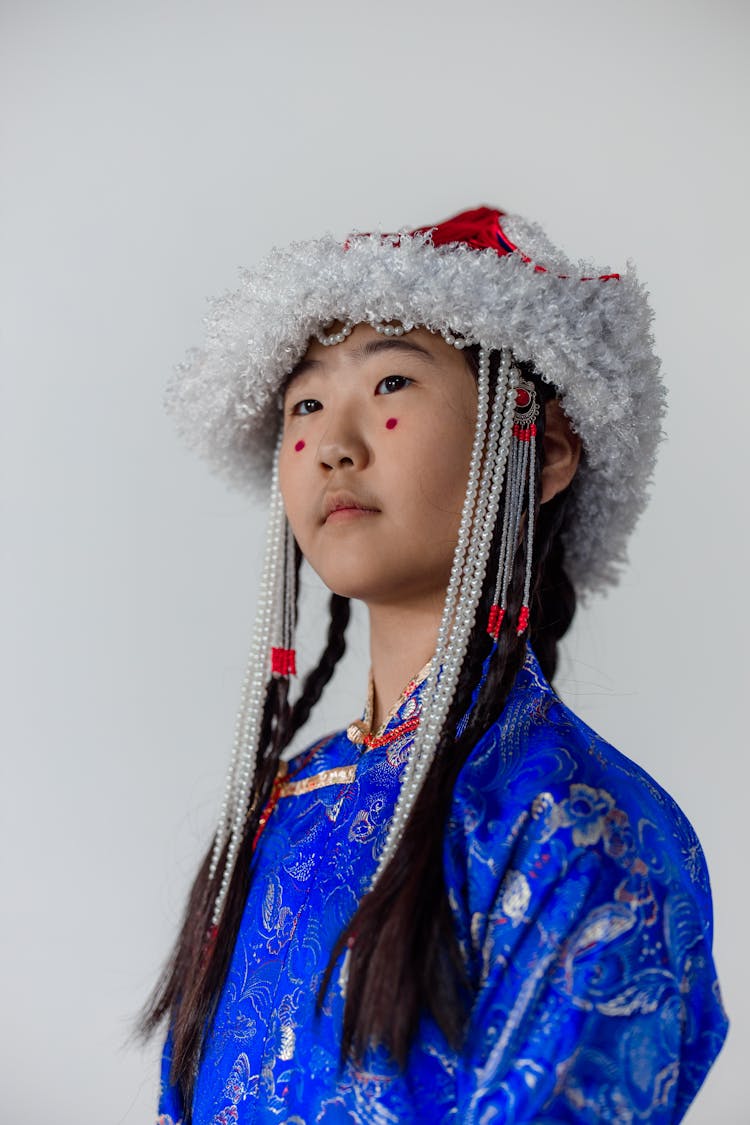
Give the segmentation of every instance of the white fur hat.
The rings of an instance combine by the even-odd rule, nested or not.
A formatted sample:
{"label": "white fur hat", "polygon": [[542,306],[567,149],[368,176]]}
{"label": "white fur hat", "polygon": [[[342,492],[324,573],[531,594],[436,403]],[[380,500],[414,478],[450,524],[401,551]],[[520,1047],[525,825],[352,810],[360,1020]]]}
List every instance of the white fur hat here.
{"label": "white fur hat", "polygon": [[573,494],[565,529],[566,565],[579,594],[616,582],[628,537],[644,507],[660,435],[665,396],[650,330],[651,312],[645,291],[632,270],[615,274],[567,260],[535,225],[492,208],[477,208],[435,226],[395,235],[355,234],[344,244],[330,236],[274,250],[255,271],[243,271],[239,288],[211,301],[203,347],[192,350],[177,368],[168,388],[167,405],[184,437],[224,475],[243,487],[266,480],[280,421],[279,390],[305,351],[311,336],[337,319],[353,323],[395,321],[456,333],[492,349],[510,348],[518,360],[531,362],[542,377],[556,387],[566,414],[582,439],[585,455],[571,488]]}

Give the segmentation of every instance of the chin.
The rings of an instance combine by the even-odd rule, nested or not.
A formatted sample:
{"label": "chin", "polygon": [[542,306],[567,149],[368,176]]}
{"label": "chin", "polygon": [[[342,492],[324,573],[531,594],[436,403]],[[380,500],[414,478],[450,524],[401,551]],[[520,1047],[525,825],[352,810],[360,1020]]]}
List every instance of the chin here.
{"label": "chin", "polygon": [[372,600],[373,596],[372,587],[367,582],[363,582],[361,575],[353,576],[338,576],[333,577],[320,575],[324,584],[331,592],[340,596],[366,603]]}
{"label": "chin", "polygon": [[[413,571],[406,572],[396,567],[388,571],[378,568],[377,572],[360,567],[347,566],[346,568],[331,568],[316,571],[324,584],[332,593],[361,602],[371,608],[378,606],[393,606],[424,605],[427,598],[434,600],[438,613],[442,607],[449,575],[430,575],[427,581],[424,575],[416,576]],[[371,565],[373,561],[371,556],[368,561]]]}
{"label": "chin", "polygon": [[337,566],[317,566],[313,560],[308,560],[324,584],[331,592],[341,596],[365,602],[385,599],[404,582],[404,577],[391,572],[386,573],[379,566],[375,572],[372,567],[374,559],[371,551],[366,560],[359,559],[350,552],[342,552]]}

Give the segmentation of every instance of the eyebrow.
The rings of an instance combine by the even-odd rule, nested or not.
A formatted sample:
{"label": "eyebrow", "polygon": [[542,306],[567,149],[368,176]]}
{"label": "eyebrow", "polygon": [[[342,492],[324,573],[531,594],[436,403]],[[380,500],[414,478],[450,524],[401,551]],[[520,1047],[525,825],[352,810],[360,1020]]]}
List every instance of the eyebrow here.
{"label": "eyebrow", "polygon": [[[369,340],[352,350],[351,354],[357,362],[364,362],[368,359],[383,352],[399,352],[420,358],[434,365],[438,362],[429,350],[416,343],[400,338],[383,338],[385,339]],[[295,367],[291,373],[286,383],[287,387],[299,376],[311,370],[319,369],[324,365],[321,360],[302,359]]]}
{"label": "eyebrow", "polygon": [[352,353],[356,359],[363,361],[379,353],[389,351],[399,351],[418,355],[433,364],[438,362],[429,350],[418,344],[402,338],[392,338],[369,340],[358,346]]}

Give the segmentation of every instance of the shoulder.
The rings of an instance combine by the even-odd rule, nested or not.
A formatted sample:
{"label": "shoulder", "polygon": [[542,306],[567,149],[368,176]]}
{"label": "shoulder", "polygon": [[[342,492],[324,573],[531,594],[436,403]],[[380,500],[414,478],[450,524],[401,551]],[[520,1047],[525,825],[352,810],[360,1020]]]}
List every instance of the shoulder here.
{"label": "shoulder", "polygon": [[[642,887],[645,880],[652,895],[656,886],[689,896],[709,937],[712,923],[709,879],[701,847],[692,825],[674,800],[644,769],[615,749],[565,706],[543,677],[534,655],[530,651],[501,717],[484,735],[463,767],[455,789],[449,836],[454,849],[464,853],[470,867],[475,856],[502,869],[525,842],[546,843],[553,869],[567,869],[573,860],[598,867],[598,877],[612,883],[624,880]],[[629,892],[625,886],[620,892],[625,900]]]}
{"label": "shoulder", "polygon": [[509,1011],[520,1027],[538,1026],[542,1038],[559,1014],[561,1032],[573,1037],[560,1056],[601,1064],[603,1043],[607,1059],[633,1054],[629,1066],[643,1063],[642,1044],[648,1041],[653,1063],[680,1058],[678,1103],[685,1108],[719,1049],[727,1028],[711,953],[712,919],[708,874],[696,833],[677,804],[646,771],[617,751],[562,704],[542,676],[531,654],[498,721],[481,738],[458,777],[445,843],[445,874],[459,943],[478,996],[477,1027],[503,1025]]}

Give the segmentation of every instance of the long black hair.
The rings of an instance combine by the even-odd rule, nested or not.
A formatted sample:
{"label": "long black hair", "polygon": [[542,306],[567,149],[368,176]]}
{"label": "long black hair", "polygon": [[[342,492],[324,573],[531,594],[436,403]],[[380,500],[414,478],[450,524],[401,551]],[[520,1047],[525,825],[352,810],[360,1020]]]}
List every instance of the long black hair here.
{"label": "long black hair", "polygon": [[[526,638],[509,625],[501,631],[498,645],[466,728],[458,738],[455,730],[467,710],[492,643],[486,629],[497,570],[502,520],[502,500],[484,586],[456,692],[440,736],[437,752],[394,857],[372,891],[365,895],[333,950],[320,993],[321,1000],[334,966],[346,947],[350,956],[341,1055],[360,1057],[371,1042],[382,1042],[403,1066],[421,1013],[429,1012],[452,1044],[460,1044],[467,1001],[467,984],[443,877],[442,851],[445,825],[457,776],[480,736],[499,718],[526,654]],[[222,865],[209,881],[210,847],[194,881],[175,948],[140,1018],[139,1031],[148,1036],[168,1017],[172,1031],[172,1080],[180,1088],[189,1125],[193,1092],[206,1030],[211,1024],[231,959],[251,881],[252,844],[279,765],[281,753],[308,718],[345,650],[345,635],[350,613],[349,600],[334,593],[330,600],[330,619],[326,644],[318,664],[305,679],[299,699],[290,704],[286,679],[270,679],[266,695],[252,802],[218,931],[207,941]],[[548,680],[556,673],[558,641],[569,628],[575,609],[575,593],[565,571],[561,534],[567,503],[567,489],[546,503],[526,513],[525,522],[535,521],[532,602],[528,636]],[[515,622],[522,602],[526,536],[518,544],[508,595],[508,617]],[[519,365],[525,378],[532,378],[543,402],[554,394],[529,365]],[[537,419],[537,481],[542,479],[544,410]],[[469,347],[464,353],[475,374],[478,368],[478,349]],[[491,374],[496,379],[499,353],[492,353]]]}

